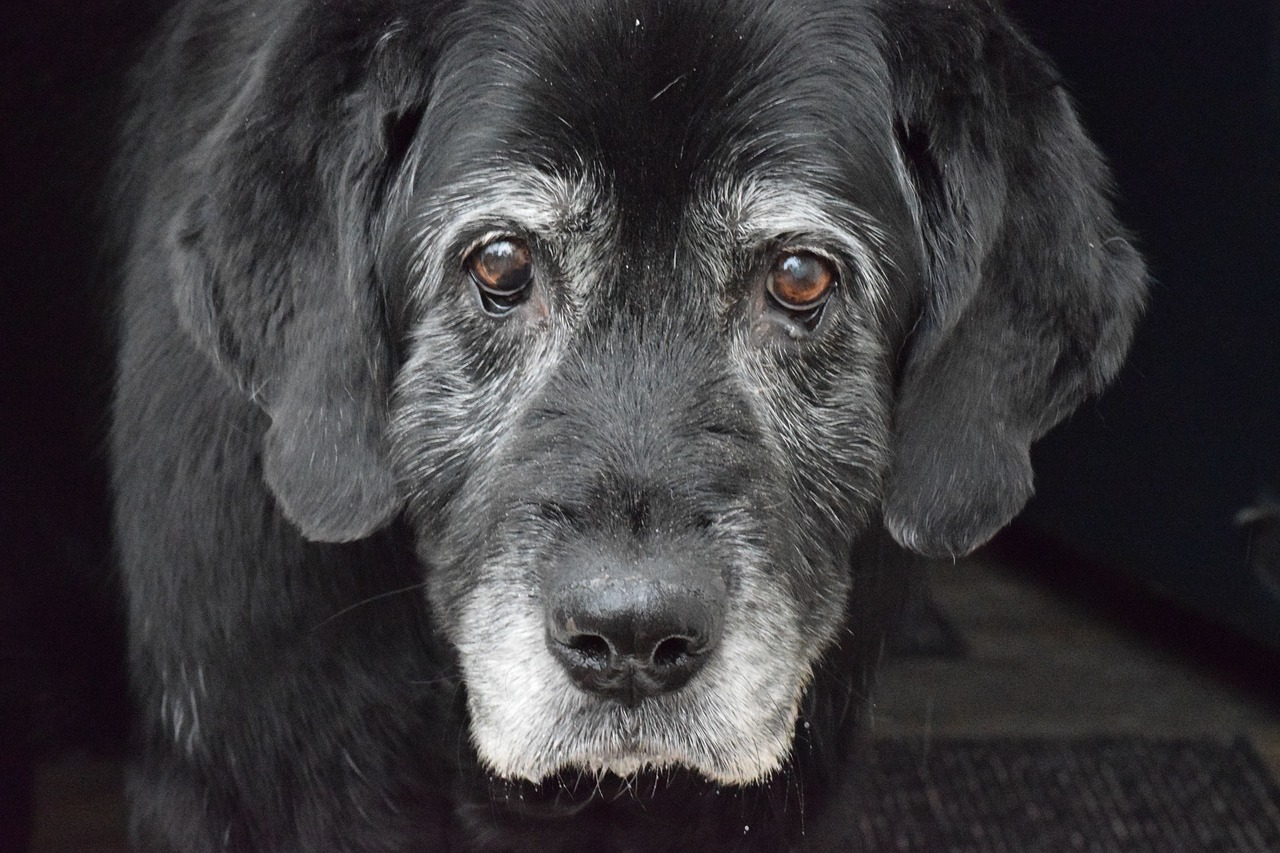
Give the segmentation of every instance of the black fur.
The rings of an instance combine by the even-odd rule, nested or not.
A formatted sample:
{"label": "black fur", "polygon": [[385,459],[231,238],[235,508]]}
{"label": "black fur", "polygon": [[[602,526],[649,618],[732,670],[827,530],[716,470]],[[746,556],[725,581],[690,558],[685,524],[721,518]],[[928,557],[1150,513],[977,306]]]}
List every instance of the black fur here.
{"label": "black fur", "polygon": [[[116,204],[125,259],[113,448],[117,534],[130,603],[132,667],[145,747],[131,786],[135,843],[142,850],[838,850],[850,807],[842,792],[883,632],[906,583],[884,556],[888,538],[927,555],[963,555],[1016,515],[1032,491],[1028,446],[1116,372],[1145,294],[1144,268],[1106,202],[1107,175],[1048,63],[990,2],[926,0],[422,0],[191,0],[176,7],[137,76],[137,100],[124,132]],[[502,698],[478,616],[492,603],[492,633],[519,633],[521,609],[562,562],[589,554],[610,564],[634,554],[720,574],[740,623],[777,611],[782,670],[804,689],[786,760],[769,772],[712,767],[728,741],[624,779],[567,766],[539,783],[493,776],[501,744],[474,716]],[[537,258],[536,292],[511,318],[487,317],[460,263],[468,248],[495,231],[527,238]],[[802,322],[780,311],[761,290],[772,256],[791,245],[830,256],[842,281],[818,317]],[[520,200],[516,191],[535,175],[592,187],[561,211]],[[748,670],[731,637],[700,679]],[[620,720],[684,731],[670,703]],[[829,205],[772,234],[750,232],[751,215],[778,222],[825,199]],[[688,700],[701,713],[731,717],[710,682]],[[566,698],[589,719],[613,719],[606,703]],[[528,713],[565,722],[548,700]]]}

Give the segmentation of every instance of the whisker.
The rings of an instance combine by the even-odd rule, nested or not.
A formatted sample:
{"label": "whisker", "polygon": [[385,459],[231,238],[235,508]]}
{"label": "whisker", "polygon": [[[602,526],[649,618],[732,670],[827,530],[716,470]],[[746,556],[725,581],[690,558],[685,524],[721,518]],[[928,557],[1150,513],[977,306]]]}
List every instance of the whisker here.
{"label": "whisker", "polygon": [[316,631],[331,622],[359,608],[383,599],[425,588],[425,581],[421,581],[405,587],[376,594],[347,606],[334,613],[312,627],[311,631]]}
{"label": "whisker", "polygon": [[449,675],[431,679],[410,680],[406,683],[417,686],[432,686],[441,684],[456,685],[461,681],[460,676],[456,675]]}

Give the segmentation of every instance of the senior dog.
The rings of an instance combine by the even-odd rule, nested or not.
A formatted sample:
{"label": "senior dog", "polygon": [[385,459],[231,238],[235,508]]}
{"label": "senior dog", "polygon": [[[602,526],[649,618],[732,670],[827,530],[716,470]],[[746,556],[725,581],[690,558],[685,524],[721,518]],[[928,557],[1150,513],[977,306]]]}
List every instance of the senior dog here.
{"label": "senior dog", "polygon": [[883,557],[889,540],[925,555],[964,555],[1016,514],[1033,490],[1028,446],[1118,370],[1145,294],[1144,268],[1106,200],[1108,176],[1045,58],[986,0],[191,0],[177,4],[142,65],[123,138],[116,200],[124,279],[112,447],[118,541],[129,604],[132,666],[144,747],[130,787],[135,845],[159,851],[839,850],[858,730],[884,632],[906,580]]}

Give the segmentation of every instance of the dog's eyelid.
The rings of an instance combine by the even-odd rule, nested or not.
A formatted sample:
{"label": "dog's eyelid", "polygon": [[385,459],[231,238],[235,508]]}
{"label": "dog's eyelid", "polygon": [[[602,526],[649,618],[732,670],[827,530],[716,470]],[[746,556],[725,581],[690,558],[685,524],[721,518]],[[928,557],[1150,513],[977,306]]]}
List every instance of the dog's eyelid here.
{"label": "dog's eyelid", "polygon": [[[473,254],[484,246],[501,240],[520,241],[531,245],[531,241],[523,235],[521,229],[510,227],[489,225],[482,230],[473,228],[465,228],[448,242],[461,247],[456,249],[456,257],[464,266]],[[469,237],[463,237],[467,232],[471,233]]]}

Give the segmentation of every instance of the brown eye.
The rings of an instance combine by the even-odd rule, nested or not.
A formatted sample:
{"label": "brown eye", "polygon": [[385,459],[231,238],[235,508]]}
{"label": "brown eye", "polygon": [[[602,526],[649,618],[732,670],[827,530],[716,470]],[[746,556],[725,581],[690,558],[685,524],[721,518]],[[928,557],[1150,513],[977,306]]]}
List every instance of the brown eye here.
{"label": "brown eye", "polygon": [[814,253],[802,251],[781,254],[771,269],[767,286],[769,294],[778,306],[791,313],[814,315],[827,299],[838,281],[837,273],[830,261]]}
{"label": "brown eye", "polygon": [[470,275],[477,288],[485,311],[494,316],[502,316],[524,302],[533,279],[533,259],[527,243],[516,238],[505,237],[495,239],[477,248],[468,255],[466,262]]}

